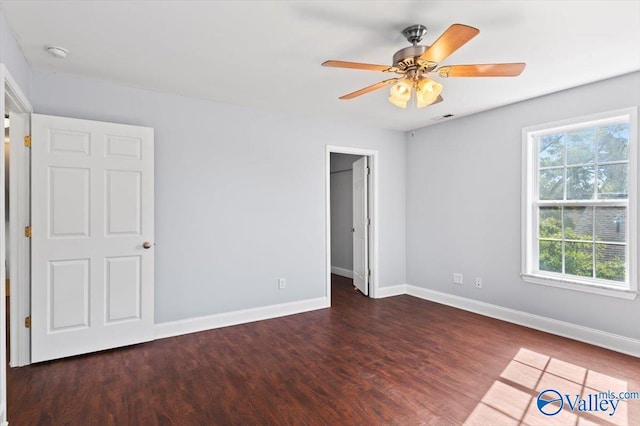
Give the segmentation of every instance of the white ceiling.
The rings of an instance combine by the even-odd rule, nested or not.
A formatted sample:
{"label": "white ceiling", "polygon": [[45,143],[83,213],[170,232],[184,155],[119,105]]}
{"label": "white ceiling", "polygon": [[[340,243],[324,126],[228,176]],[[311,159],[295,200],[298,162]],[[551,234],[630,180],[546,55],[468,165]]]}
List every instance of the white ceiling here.
{"label": "white ceiling", "polygon": [[[192,97],[335,120],[344,120],[387,129],[410,130],[437,123],[437,118],[450,113],[458,117],[626,73],[640,69],[640,1],[271,1],[23,1],[1,0],[0,7],[33,69],[73,74]],[[347,101],[337,100],[339,96],[390,77],[384,73],[320,67],[323,60],[332,59],[390,65],[393,52],[409,45],[400,33],[406,26],[420,23],[430,29],[421,44],[430,44],[453,23],[460,23],[480,28],[480,34],[448,58],[443,64],[526,62],[527,67],[521,76],[513,78],[442,78],[444,102],[430,107],[400,109],[387,102],[388,88]],[[68,48],[70,55],[63,60],[52,57],[44,49],[51,44]]]}

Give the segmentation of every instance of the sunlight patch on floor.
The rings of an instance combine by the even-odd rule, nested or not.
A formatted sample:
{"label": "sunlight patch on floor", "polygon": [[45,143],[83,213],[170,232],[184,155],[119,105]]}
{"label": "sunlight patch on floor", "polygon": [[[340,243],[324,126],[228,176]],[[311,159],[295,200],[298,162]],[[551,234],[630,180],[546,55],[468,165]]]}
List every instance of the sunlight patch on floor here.
{"label": "sunlight patch on floor", "polygon": [[604,411],[594,412],[571,410],[568,403],[559,401],[547,404],[546,412],[553,412],[563,406],[558,414],[550,416],[540,412],[537,401],[539,393],[551,388],[562,395],[568,395],[572,398],[587,398],[587,395],[611,391],[617,393],[627,391],[627,382],[577,365],[523,348],[521,348],[492,385],[468,417],[464,424],[469,426],[494,424],[507,425],[576,425],[580,426],[599,425],[628,425],[628,401],[619,401],[614,415]]}

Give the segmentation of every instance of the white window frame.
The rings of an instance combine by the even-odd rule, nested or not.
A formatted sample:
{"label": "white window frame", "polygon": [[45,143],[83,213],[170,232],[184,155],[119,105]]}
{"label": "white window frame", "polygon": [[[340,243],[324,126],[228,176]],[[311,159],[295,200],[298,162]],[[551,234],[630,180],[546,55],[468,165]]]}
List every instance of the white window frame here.
{"label": "white window frame", "polygon": [[[638,196],[638,167],[640,160],[638,145],[638,106],[528,127],[522,129],[522,191],[521,252],[522,256],[521,277],[526,282],[632,300],[636,298],[638,291],[638,267],[640,263],[638,257],[638,212],[640,208]],[[549,273],[538,270],[537,229],[537,165],[538,155],[535,142],[536,135],[553,131],[566,131],[572,128],[583,128],[592,125],[599,125],[626,117],[629,122],[629,195],[627,207],[627,255],[628,269],[625,283],[621,285],[609,285],[601,280],[585,277],[577,277],[567,274]]]}

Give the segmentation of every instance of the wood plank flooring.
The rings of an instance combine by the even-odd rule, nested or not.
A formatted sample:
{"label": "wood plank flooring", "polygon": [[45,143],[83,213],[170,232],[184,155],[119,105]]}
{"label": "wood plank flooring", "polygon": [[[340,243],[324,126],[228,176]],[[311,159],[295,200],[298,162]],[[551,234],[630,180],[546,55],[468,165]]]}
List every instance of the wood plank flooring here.
{"label": "wood plank flooring", "polygon": [[590,388],[625,387],[629,391],[640,391],[640,359],[407,296],[373,300],[354,291],[350,279],[333,277],[333,308],[155,341],[151,343],[8,370],[8,413],[10,426],[41,425],[366,425],[548,424],[550,420],[563,424],[640,424],[640,400],[623,403],[614,416],[571,413],[566,407],[554,418],[540,415],[534,404],[541,386],[555,387],[562,392],[587,392]]}

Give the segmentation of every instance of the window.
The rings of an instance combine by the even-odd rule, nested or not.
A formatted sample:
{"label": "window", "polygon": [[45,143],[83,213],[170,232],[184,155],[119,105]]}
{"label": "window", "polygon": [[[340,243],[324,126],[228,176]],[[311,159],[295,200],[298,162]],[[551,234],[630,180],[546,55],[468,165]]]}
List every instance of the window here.
{"label": "window", "polygon": [[637,226],[638,190],[637,107],[623,110],[523,129],[523,243],[522,276],[525,281],[632,299],[637,294]]}

